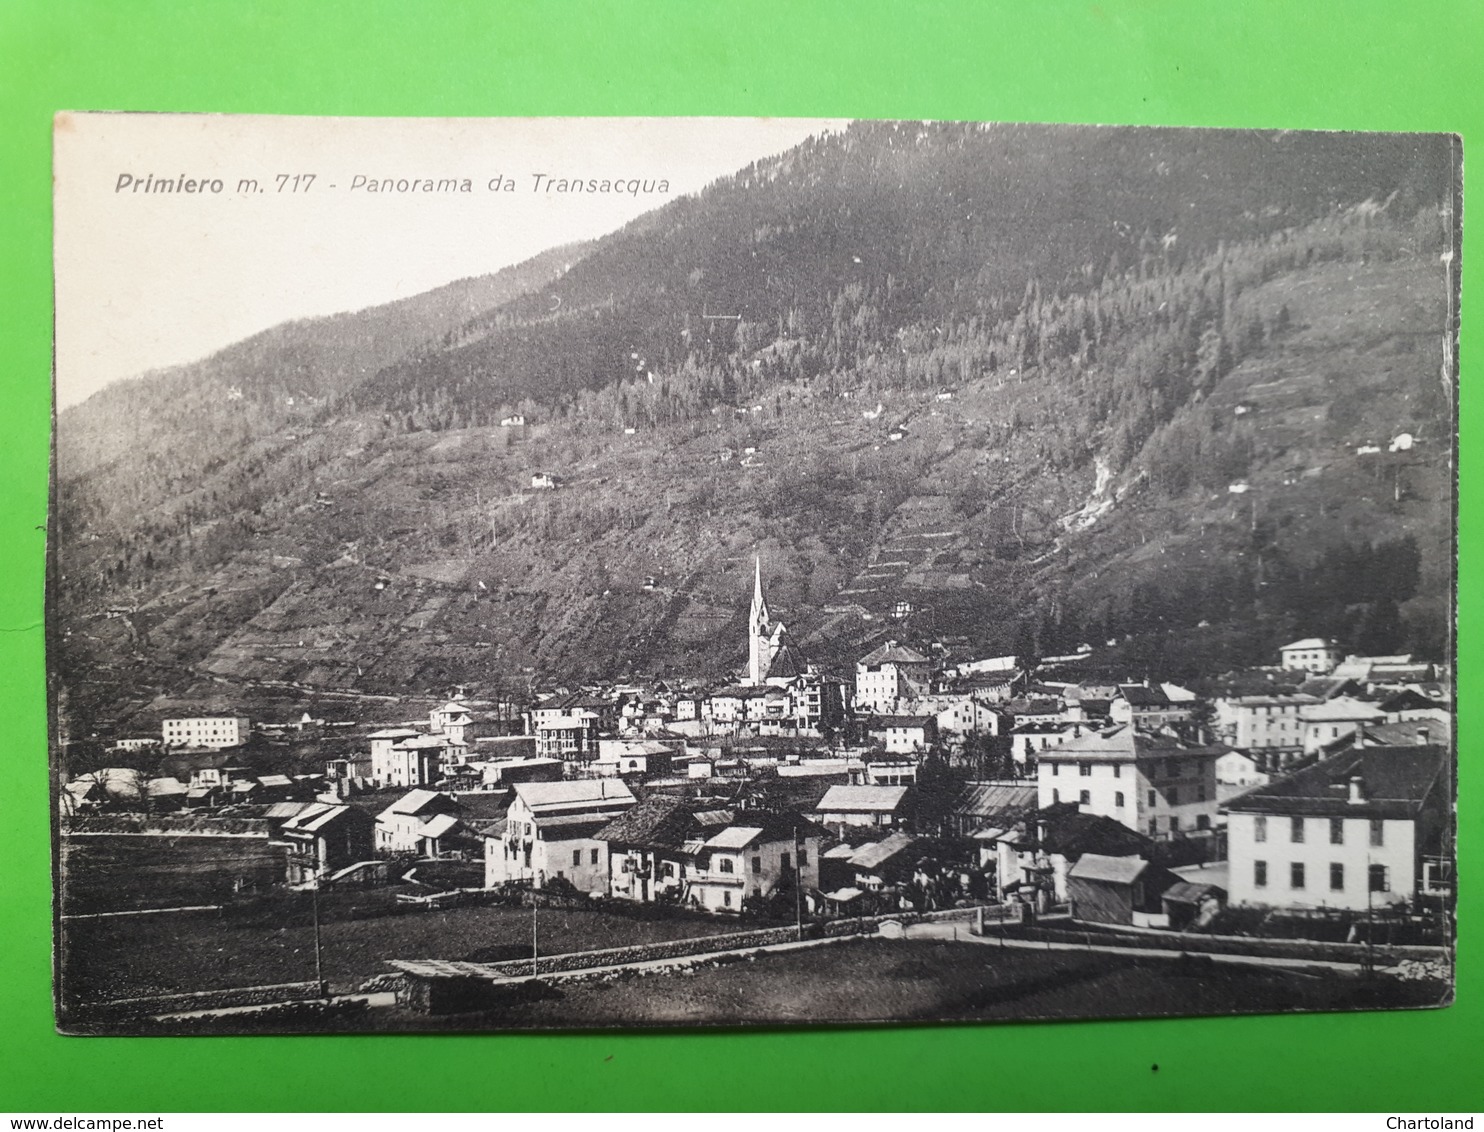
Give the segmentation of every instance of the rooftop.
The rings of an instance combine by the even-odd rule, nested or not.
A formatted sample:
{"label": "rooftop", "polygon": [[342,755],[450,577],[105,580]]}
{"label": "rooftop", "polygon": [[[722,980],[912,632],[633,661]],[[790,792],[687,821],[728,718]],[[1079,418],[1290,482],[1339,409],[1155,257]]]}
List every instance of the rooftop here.
{"label": "rooftop", "polygon": [[907,786],[832,785],[815,808],[817,812],[893,812],[900,807],[908,790]]}
{"label": "rooftop", "polygon": [[[1255,788],[1229,801],[1225,808],[1232,813],[1280,814],[1330,816],[1352,815],[1365,817],[1406,819],[1416,817],[1431,793],[1444,786],[1450,760],[1444,746],[1414,744],[1409,746],[1355,748],[1330,757],[1283,778]],[[1359,800],[1351,802],[1351,779],[1359,778]]]}

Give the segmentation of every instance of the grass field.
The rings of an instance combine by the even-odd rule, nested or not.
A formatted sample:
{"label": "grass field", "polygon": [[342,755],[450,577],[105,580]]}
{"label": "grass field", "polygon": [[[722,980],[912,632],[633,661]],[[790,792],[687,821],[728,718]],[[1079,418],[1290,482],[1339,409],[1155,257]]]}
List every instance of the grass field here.
{"label": "grass field", "polygon": [[[243,918],[205,913],[179,913],[65,922],[60,942],[65,1002],[74,1003],[199,990],[281,983],[314,978],[313,935],[306,896],[292,901],[278,901]],[[470,907],[348,918],[391,908],[387,893],[380,891],[327,894],[322,903],[322,949],[325,977],[338,989],[349,989],[368,977],[391,972],[387,958],[435,958],[492,961],[530,956],[532,915],[529,909],[503,906]],[[686,918],[645,920],[594,910],[552,908],[537,913],[537,931],[541,954],[553,954],[736,931],[737,922]]]}
{"label": "grass field", "polygon": [[364,1020],[370,1028],[404,1030],[566,1028],[749,1024],[915,1022],[1259,1013],[1437,1005],[1441,990],[1436,985],[1222,965],[1203,960],[1182,961],[1063,951],[1041,952],[965,943],[863,939],[679,973],[553,985],[542,999],[483,1014],[430,1017],[397,1010],[373,1010]]}
{"label": "grass field", "polygon": [[286,848],[281,845],[271,845],[263,838],[116,836],[62,837],[61,842],[61,910],[67,915],[218,903],[232,898],[240,880],[250,887],[264,888],[284,882]]}

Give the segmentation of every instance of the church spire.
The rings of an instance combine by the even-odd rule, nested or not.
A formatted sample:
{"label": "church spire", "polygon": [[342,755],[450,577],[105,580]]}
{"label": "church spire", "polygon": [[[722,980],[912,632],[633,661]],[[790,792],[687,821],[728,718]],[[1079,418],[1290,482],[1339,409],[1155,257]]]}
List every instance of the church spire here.
{"label": "church spire", "polygon": [[755,557],[755,570],[754,591],[748,623],[748,663],[747,684],[760,686],[764,681],[770,659],[769,639],[771,627],[769,614],[762,589],[760,557]]}

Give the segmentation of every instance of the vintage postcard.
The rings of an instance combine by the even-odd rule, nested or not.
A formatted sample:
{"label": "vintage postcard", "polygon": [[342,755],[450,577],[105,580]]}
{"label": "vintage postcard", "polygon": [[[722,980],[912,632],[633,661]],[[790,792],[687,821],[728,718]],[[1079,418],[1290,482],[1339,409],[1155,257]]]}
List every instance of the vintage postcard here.
{"label": "vintage postcard", "polygon": [[826,120],[396,120],[71,113],[55,123],[56,430],[48,627],[53,720],[57,1025],[75,1035],[354,1032],[1101,1018],[1444,1006],[1453,999],[1456,345],[1462,154],[1454,136]]}

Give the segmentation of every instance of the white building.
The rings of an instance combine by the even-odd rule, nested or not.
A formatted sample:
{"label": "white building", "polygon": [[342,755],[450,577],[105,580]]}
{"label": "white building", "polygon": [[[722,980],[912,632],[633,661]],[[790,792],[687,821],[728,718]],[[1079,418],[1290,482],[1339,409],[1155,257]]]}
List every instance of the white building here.
{"label": "white building", "polygon": [[571,882],[581,892],[606,892],[608,884],[608,845],[593,836],[613,819],[636,805],[636,798],[622,781],[601,778],[588,780],[516,783],[502,834],[485,838],[487,888],[511,881],[526,881],[539,888],[549,879],[560,878]]}
{"label": "white building", "polygon": [[445,743],[442,736],[424,735],[408,728],[393,728],[374,733],[369,737],[371,741],[371,779],[376,788],[391,787],[409,789],[425,786],[438,781]]}
{"label": "white building", "polygon": [[1302,670],[1319,675],[1329,674],[1340,661],[1341,653],[1338,645],[1332,640],[1310,637],[1280,647],[1281,662],[1283,669]]}
{"label": "white building", "polygon": [[249,718],[228,716],[210,716],[178,719],[166,719],[162,721],[163,744],[168,747],[203,747],[217,749],[238,746],[247,741],[251,734],[251,724]]}
{"label": "white building", "polygon": [[892,639],[857,661],[855,703],[856,711],[885,715],[895,714],[902,702],[930,693],[932,660]]}
{"label": "white building", "polygon": [[1451,818],[1451,766],[1444,747],[1420,744],[1408,747],[1362,747],[1337,755],[1235,798],[1228,804],[1229,902],[1295,908],[1329,907],[1361,911],[1416,898],[1422,890],[1435,890],[1443,875],[1451,875],[1444,837]]}
{"label": "white building", "polygon": [[1268,763],[1281,762],[1298,755],[1304,748],[1305,723],[1303,713],[1323,702],[1317,697],[1301,694],[1278,694],[1226,697],[1214,702],[1216,729],[1223,741],[1242,750],[1262,753]]}
{"label": "white building", "polygon": [[1303,749],[1305,753],[1311,754],[1343,737],[1353,734],[1364,724],[1382,722],[1386,716],[1379,704],[1342,696],[1307,707],[1303,713],[1304,732]]}
{"label": "white building", "polygon": [[1144,732],[1126,724],[1102,733],[1089,732],[1042,751],[1037,758],[1038,806],[1042,808],[1061,802],[1078,804],[1082,812],[1110,817],[1137,832],[1157,838],[1214,827],[1218,811],[1215,763],[1226,748],[1191,745],[1169,735]]}

